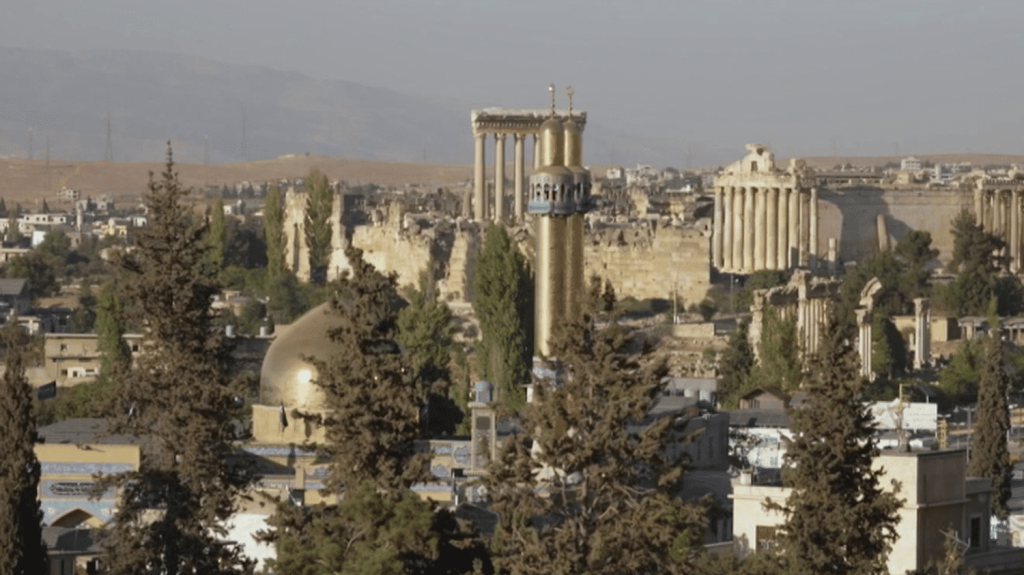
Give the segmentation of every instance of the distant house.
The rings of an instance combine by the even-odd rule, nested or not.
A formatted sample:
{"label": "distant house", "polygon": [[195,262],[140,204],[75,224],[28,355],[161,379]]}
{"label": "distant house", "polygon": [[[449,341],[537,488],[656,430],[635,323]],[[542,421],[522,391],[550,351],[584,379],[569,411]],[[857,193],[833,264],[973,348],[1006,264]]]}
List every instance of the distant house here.
{"label": "distant house", "polygon": [[783,391],[777,388],[767,387],[759,387],[741,396],[739,401],[741,410],[746,409],[784,410],[789,405],[789,396]]}
{"label": "distant house", "polygon": [[0,279],[0,307],[5,307],[8,314],[12,310],[21,316],[29,313],[31,309],[31,296],[26,279]]}

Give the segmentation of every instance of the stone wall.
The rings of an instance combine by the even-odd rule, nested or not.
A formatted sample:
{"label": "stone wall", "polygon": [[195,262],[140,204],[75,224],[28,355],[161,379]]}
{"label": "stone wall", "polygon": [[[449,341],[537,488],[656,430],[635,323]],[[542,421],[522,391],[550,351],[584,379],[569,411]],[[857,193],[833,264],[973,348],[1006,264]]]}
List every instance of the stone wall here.
{"label": "stone wall", "polygon": [[450,258],[448,262],[448,275],[440,284],[439,292],[443,301],[472,301],[472,284],[476,261],[482,244],[480,234],[476,227],[472,227],[456,231]]}
{"label": "stone wall", "polygon": [[895,190],[872,188],[824,189],[819,191],[819,213],[818,254],[826,255],[829,237],[838,239],[839,257],[845,262],[858,261],[878,251],[877,216],[884,217],[890,245],[894,245],[911,230],[930,231],[933,241],[932,246],[940,251],[939,260],[946,264],[952,256],[953,238],[950,232],[952,221],[962,209],[973,209],[972,193],[953,190],[906,189]]}
{"label": "stone wall", "polygon": [[[284,195],[284,220],[283,225],[285,237],[285,268],[291,270],[302,281],[309,281],[310,277],[309,257],[304,228],[308,193],[289,188]],[[331,217],[332,233],[332,244],[331,257],[327,272],[327,280],[337,279],[344,272],[350,269],[344,250],[347,246],[346,229],[343,223],[344,200],[342,194],[336,193],[333,200]]]}
{"label": "stone wall", "polygon": [[589,279],[594,273],[611,282],[620,298],[630,296],[640,299],[652,298],[669,299],[674,290],[688,304],[698,302],[705,297],[710,286],[710,235],[706,222],[696,227],[613,227],[598,229],[587,234],[584,249],[585,276],[589,285]]}

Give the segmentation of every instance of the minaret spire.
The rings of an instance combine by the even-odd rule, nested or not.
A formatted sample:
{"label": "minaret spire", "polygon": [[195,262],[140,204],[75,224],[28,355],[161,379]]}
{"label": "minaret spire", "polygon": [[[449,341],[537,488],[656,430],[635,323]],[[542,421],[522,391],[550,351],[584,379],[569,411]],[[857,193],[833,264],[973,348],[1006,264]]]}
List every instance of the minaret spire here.
{"label": "minaret spire", "polygon": [[570,119],[572,116],[572,99],[574,94],[574,90],[572,86],[566,86],[565,92],[567,96],[568,102],[568,115]]}
{"label": "minaret spire", "polygon": [[556,108],[555,95],[556,87],[554,83],[550,83],[548,88],[550,95],[550,117],[555,117],[556,113]]}

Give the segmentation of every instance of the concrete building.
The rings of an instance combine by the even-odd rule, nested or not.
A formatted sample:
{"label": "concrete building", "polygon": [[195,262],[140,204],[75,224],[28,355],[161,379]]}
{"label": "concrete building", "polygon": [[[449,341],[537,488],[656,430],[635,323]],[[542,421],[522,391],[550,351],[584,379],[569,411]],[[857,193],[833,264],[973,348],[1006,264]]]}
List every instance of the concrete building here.
{"label": "concrete building", "polygon": [[[898,537],[888,557],[889,573],[903,573],[925,568],[929,561],[942,557],[947,534],[954,535],[967,546],[965,564],[996,573],[1019,573],[1020,565],[1024,564],[1024,549],[997,549],[990,545],[990,483],[987,479],[966,477],[966,452],[962,450],[939,451],[883,451],[875,460],[875,466],[884,470],[879,484],[885,489],[891,489],[892,481],[900,483],[899,497],[904,500],[898,512],[900,521],[896,528]],[[740,557],[774,547],[777,528],[784,523],[783,515],[765,510],[763,506],[767,499],[778,502],[785,502],[792,490],[779,484],[759,484],[752,481],[750,475],[742,475],[733,482],[733,531],[735,551]]]}
{"label": "concrete building", "polygon": [[747,144],[748,153],[743,159],[726,167],[716,179],[712,243],[712,265],[722,273],[747,274],[762,270],[782,270],[815,265],[819,251],[818,226],[818,194],[813,173],[800,160],[792,160],[786,170],[776,167],[773,154],[763,145]]}

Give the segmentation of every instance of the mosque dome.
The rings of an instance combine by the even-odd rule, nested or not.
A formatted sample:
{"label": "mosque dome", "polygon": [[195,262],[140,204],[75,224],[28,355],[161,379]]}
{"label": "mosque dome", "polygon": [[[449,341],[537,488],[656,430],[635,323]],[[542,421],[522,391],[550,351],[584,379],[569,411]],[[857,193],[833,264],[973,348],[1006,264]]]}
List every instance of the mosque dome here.
{"label": "mosque dome", "polygon": [[312,309],[288,326],[281,329],[265,355],[260,374],[260,404],[272,406],[282,405],[287,408],[318,410],[324,407],[324,395],[315,382],[317,375],[316,367],[302,357],[313,357],[327,361],[339,346],[330,340],[327,331],[340,325],[340,318],[330,311],[328,302]]}

